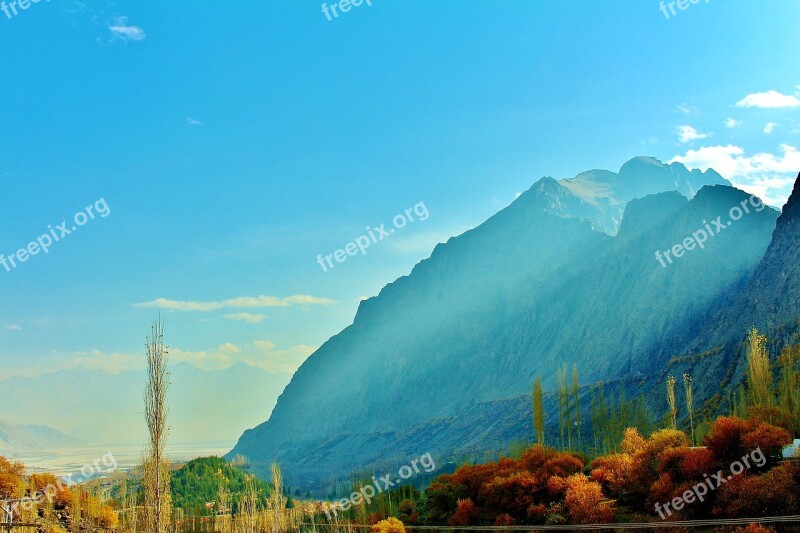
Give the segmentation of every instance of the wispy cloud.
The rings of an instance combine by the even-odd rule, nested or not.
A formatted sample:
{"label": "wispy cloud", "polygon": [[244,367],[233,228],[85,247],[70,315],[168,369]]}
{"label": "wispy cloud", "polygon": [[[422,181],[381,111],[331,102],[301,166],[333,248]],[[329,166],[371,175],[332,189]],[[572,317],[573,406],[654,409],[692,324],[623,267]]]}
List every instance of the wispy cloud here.
{"label": "wispy cloud", "polygon": [[708,138],[711,134],[698,131],[693,127],[689,125],[680,125],[677,130],[678,135],[680,143],[686,143],[691,142],[697,140]]}
{"label": "wispy cloud", "polygon": [[5,327],[6,330],[11,331],[20,331],[23,329],[20,325],[16,324],[10,324]]}
{"label": "wispy cloud", "polygon": [[773,122],[769,122],[765,125],[764,130],[763,130],[765,134],[771,134],[779,124]]}
{"label": "wispy cloud", "polygon": [[284,301],[295,304],[304,305],[331,305],[336,303],[336,301],[331,299],[316,297],[309,295],[295,295],[284,298]]}
{"label": "wispy cloud", "polygon": [[203,122],[202,122],[191,117],[187,117],[186,120],[187,125],[192,126],[204,126]]}
{"label": "wispy cloud", "polygon": [[749,94],[743,99],[736,103],[736,106],[742,108],[757,108],[772,109],[800,107],[800,99],[793,95],[786,95],[774,90],[769,91]]}
{"label": "wispy cloud", "polygon": [[189,312],[208,312],[228,308],[256,308],[287,307],[292,304],[313,305],[329,305],[336,304],[335,300],[307,295],[295,295],[283,298],[272,296],[260,295],[255,297],[240,297],[219,301],[183,301],[160,298],[151,301],[133,304],[137,308],[153,308]]}
{"label": "wispy cloud", "polygon": [[235,321],[239,321],[248,323],[252,324],[256,324],[260,323],[268,317],[262,314],[256,314],[244,312],[240,312],[242,313],[237,313],[225,315],[224,318],[230,320]]}
{"label": "wispy cloud", "polygon": [[728,118],[725,123],[726,127],[729,128],[735,128],[741,125],[743,123],[740,121],[736,120],[732,118]]}
{"label": "wispy cloud", "polygon": [[[248,344],[223,343],[214,348],[203,350],[186,350],[176,347],[169,347],[169,364],[185,363],[205,371],[221,371],[239,363],[257,366],[267,371],[277,373],[291,374],[318,348],[302,344],[281,348],[274,342],[267,340],[257,340]],[[115,375],[123,372],[144,370],[146,366],[146,359],[143,354],[134,353],[107,352],[93,348],[91,351],[80,351],[62,355],[56,359],[50,360],[46,366],[6,368],[0,377],[0,381],[15,377],[27,377],[34,378],[44,374],[77,369],[97,371]]]}
{"label": "wispy cloud", "polygon": [[277,349],[276,343],[269,341],[256,341],[252,344],[256,352],[252,355],[246,357],[242,360],[247,363],[261,368],[269,372],[290,373],[294,373],[300,366],[317,348],[305,345],[298,345],[284,349]]}
{"label": "wispy cloud", "polygon": [[782,206],[788,198],[800,167],[800,151],[794,146],[781,144],[779,155],[763,152],[747,156],[744,148],[735,145],[702,147],[696,150],[689,150],[683,155],[676,156],[669,162],[680,162],[692,169],[697,168],[704,171],[711,167],[728,179],[738,187],[761,198],[770,205]]}
{"label": "wispy cloud", "polygon": [[676,110],[681,113],[688,115],[695,114],[699,112],[697,108],[690,105],[686,103],[683,103],[676,105]]}
{"label": "wispy cloud", "polygon": [[129,24],[128,18],[123,16],[114,18],[108,28],[111,33],[113,39],[128,41],[143,41],[146,37],[146,33],[141,27]]}

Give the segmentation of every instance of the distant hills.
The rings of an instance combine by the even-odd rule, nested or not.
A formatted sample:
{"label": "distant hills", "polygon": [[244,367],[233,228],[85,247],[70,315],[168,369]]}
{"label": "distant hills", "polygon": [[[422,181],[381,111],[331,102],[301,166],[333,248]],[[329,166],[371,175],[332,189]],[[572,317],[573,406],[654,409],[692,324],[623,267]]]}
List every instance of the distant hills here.
{"label": "distant hills", "polygon": [[0,454],[30,453],[30,452],[72,448],[85,446],[86,442],[60,432],[52,428],[44,426],[15,424],[0,420]]}
{"label": "distant hills", "polygon": [[[16,377],[0,381],[0,405],[3,413],[14,413],[14,418],[60,428],[93,444],[143,444],[148,437],[143,413],[143,393],[146,382],[145,371],[127,371],[116,374],[95,370],[77,368],[44,374],[33,378]],[[168,392],[170,411],[168,422],[170,426],[169,443],[228,443],[245,427],[259,422],[274,406],[278,396],[291,378],[288,374],[268,372],[258,367],[240,363],[223,370],[205,371],[185,363],[170,365],[170,386]]]}
{"label": "distant hills", "polygon": [[[390,459],[428,453],[444,456],[506,445],[511,439],[531,437],[531,382],[540,375],[547,390],[555,388],[556,370],[562,363],[579,366],[582,383],[630,380],[632,393],[649,397],[654,416],[662,416],[663,397],[657,396],[665,371],[695,371],[698,403],[708,409],[720,409],[720,387],[733,383],[747,326],[763,321],[768,332],[787,327],[784,341],[793,335],[797,302],[796,267],[782,259],[797,249],[791,205],[776,230],[777,210],[754,210],[666,268],[657,261],[654,252],[669,250],[718,217],[727,220],[730,209],[750,199],[715,172],[689,171],[680,164],[665,165],[652,158],[634,158],[617,173],[597,169],[563,181],[543,177],[515,201],[480,226],[437,247],[407,275],[386,286],[377,297],[362,302],[353,323],[328,341],[299,368],[268,421],[244,433],[230,455],[241,454],[258,464],[280,461],[292,486],[315,489],[326,479]],[[694,356],[716,348],[714,359]]]}

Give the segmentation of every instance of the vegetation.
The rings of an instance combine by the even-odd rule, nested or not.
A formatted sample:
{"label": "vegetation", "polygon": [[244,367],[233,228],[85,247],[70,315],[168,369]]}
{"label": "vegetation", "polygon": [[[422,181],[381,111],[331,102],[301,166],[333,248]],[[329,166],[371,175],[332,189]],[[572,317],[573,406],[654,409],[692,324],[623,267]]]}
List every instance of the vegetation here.
{"label": "vegetation", "polygon": [[[467,463],[437,476],[423,492],[410,485],[400,486],[327,516],[322,501],[293,501],[277,464],[270,465],[271,484],[246,472],[246,460],[238,457],[232,464],[217,456],[190,461],[170,475],[170,466],[163,453],[166,430],[166,351],[161,323],[155,323],[147,345],[149,380],[145,397],[146,416],[151,440],[141,468],[117,481],[109,496],[98,481],[65,488],[55,476],[44,474],[25,475],[22,465],[0,457],[0,499],[21,498],[55,486],[52,497],[17,512],[17,519],[41,524],[51,531],[92,529],[130,531],[196,530],[199,520],[211,520],[215,531],[281,533],[302,530],[301,524],[310,522],[312,530],[355,531],[357,525],[370,525],[372,533],[404,533],[406,524],[444,527],[589,524],[631,521],[726,518],[800,514],[800,462],[782,460],[781,451],[800,431],[800,346],[785,347],[773,366],[765,338],[753,328],[747,338],[745,382],[730,400],[733,415],[704,420],[702,410],[696,427],[693,382],[689,373],[683,373],[687,433],[679,429],[674,377],[666,378],[667,406],[661,429],[654,429],[643,399],[627,400],[624,382],[608,393],[602,382],[589,389],[591,424],[583,429],[578,371],[574,365],[571,381],[565,364],[557,372],[557,405],[561,450],[545,446],[544,393],[540,377],[534,381],[532,395],[533,429],[537,444],[521,446],[510,456],[478,464]],[[718,475],[726,480],[705,493],[703,499],[664,512],[663,505],[683,497],[695,487],[708,485]],[[368,476],[352,477],[344,492],[372,483]],[[770,530],[757,525],[735,531],[758,533]]]}
{"label": "vegetation", "polygon": [[166,370],[168,351],[164,345],[163,323],[159,321],[153,324],[146,345],[148,377],[148,383],[145,392],[145,416],[150,438],[148,450],[143,462],[143,475],[145,522],[150,533],[165,533],[170,526],[172,505],[170,494],[169,476],[170,464],[164,452],[168,427],[166,423],[167,412],[166,393],[168,383]]}
{"label": "vegetation", "polygon": [[[182,509],[185,516],[209,516],[223,512],[232,512],[236,515],[251,503],[252,492],[257,495],[256,502],[260,509],[266,505],[267,498],[272,492],[270,484],[248,474],[220,457],[207,457],[192,460],[175,472],[171,479],[171,491],[173,498],[173,504],[176,509]],[[223,501],[219,496],[221,492],[229,495],[229,500]]]}

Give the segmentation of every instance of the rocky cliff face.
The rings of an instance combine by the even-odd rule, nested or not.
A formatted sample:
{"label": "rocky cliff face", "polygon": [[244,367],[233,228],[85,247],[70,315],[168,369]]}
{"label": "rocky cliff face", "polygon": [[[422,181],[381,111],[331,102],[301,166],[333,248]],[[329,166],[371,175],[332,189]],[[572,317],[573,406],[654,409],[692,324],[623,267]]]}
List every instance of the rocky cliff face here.
{"label": "rocky cliff face", "polygon": [[[546,388],[555,386],[556,369],[563,363],[578,365],[583,383],[655,375],[705,329],[710,316],[746,286],[768,247],[778,213],[768,208],[748,215],[665,267],[656,258],[655,252],[668,250],[749,197],[728,185],[704,186],[690,200],[675,191],[675,172],[694,190],[705,175],[713,184],[722,179],[713,173],[691,173],[636,160],[629,169],[608,177],[606,198],[625,198],[642,190],[673,191],[623,203],[628,207],[616,238],[596,229],[606,214],[555,181],[545,177],[504,210],[474,230],[440,245],[408,275],[387,286],[377,297],[362,303],[353,324],[326,343],[301,366],[267,422],[245,433],[231,454],[243,454],[256,463],[280,462],[292,486],[315,488],[327,477],[341,475],[391,457],[427,453],[449,454],[479,449],[531,434],[529,392],[533,378],[542,376]],[[641,184],[614,181],[638,172],[644,181],[654,167],[653,182]],[[604,174],[593,173],[594,184],[600,184]]]}

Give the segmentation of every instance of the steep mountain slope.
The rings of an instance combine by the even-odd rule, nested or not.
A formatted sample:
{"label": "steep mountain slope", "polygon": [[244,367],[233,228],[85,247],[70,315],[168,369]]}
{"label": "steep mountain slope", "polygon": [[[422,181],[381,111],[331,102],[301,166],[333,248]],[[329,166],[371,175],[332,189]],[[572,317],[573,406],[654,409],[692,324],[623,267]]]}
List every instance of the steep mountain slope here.
{"label": "steep mountain slope", "polygon": [[[563,363],[580,365],[583,382],[650,373],[683,346],[701,328],[707,313],[747,280],[765,252],[778,214],[768,209],[747,216],[700,250],[664,269],[654,255],[681,242],[696,229],[748,198],[747,194],[727,186],[705,187],[690,201],[674,191],[632,202],[616,239],[592,229],[591,222],[570,218],[569,202],[554,203],[554,194],[562,194],[556,181],[545,177],[508,207],[477,228],[440,246],[409,275],[387,286],[377,297],[362,303],[353,324],[324,344],[296,373],[267,422],[245,433],[231,454],[241,453],[256,462],[280,461],[293,485],[313,487],[320,480],[396,455],[431,452],[452,453],[468,444],[477,448],[496,439],[485,425],[452,422],[478,410],[493,422],[503,419],[492,408],[528,392],[534,377],[541,374],[547,387],[554,386],[556,368]],[[511,432],[529,428],[527,415],[510,424]],[[654,164],[659,183],[664,169]]]}
{"label": "steep mountain slope", "polygon": [[[771,340],[770,348],[774,358],[786,344],[800,343],[800,174],[792,194],[777,221],[770,245],[753,275],[739,292],[710,316],[696,336],[687,343],[687,349],[668,370],[674,372],[691,372],[704,382],[708,393],[700,398],[708,412],[724,412],[730,405],[720,389],[729,384],[737,385],[745,380],[746,358],[744,342],[750,328],[755,326]],[[742,242],[739,253],[752,243]]]}

